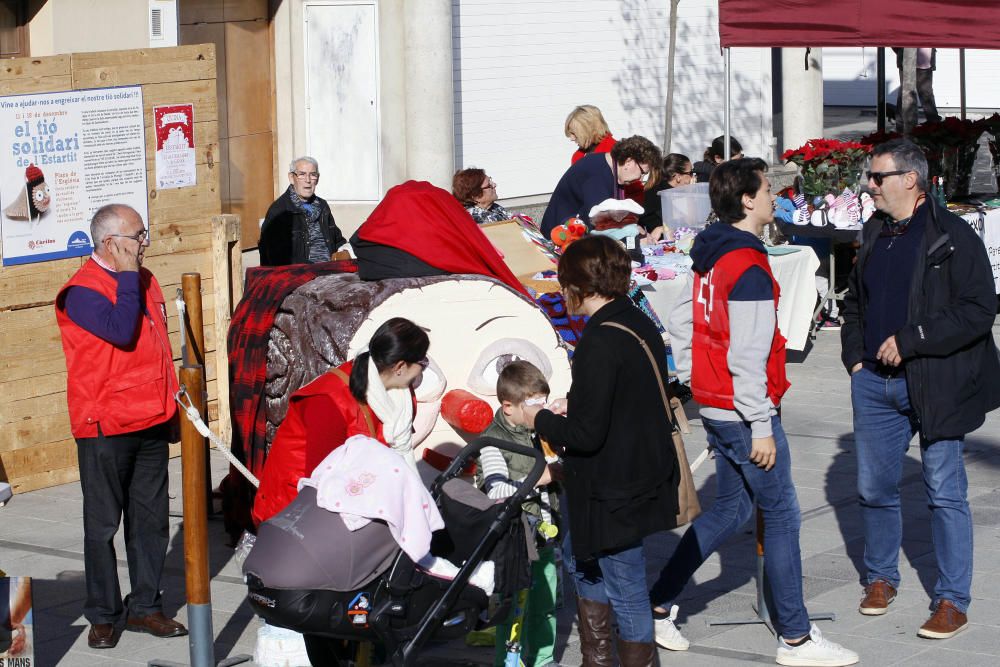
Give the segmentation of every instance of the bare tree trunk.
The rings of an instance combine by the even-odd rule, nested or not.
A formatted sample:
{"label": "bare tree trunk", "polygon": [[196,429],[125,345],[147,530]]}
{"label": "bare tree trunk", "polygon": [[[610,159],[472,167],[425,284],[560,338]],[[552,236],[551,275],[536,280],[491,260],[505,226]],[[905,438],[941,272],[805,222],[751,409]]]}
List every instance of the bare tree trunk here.
{"label": "bare tree trunk", "polygon": [[667,80],[667,92],[665,106],[665,118],[663,148],[663,154],[670,153],[672,134],[672,112],[674,92],[674,72],[677,29],[677,13],[679,0],[670,0],[669,33]]}
{"label": "bare tree trunk", "polygon": [[902,133],[908,136],[917,123],[916,71],[916,48],[904,48],[903,53],[901,80],[901,89],[902,93],[900,115],[902,123]]}

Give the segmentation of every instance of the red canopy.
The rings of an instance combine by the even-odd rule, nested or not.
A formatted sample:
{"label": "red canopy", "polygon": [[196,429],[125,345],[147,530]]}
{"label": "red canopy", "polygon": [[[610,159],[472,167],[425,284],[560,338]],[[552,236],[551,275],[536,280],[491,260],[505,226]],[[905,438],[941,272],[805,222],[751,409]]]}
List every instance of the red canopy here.
{"label": "red canopy", "polygon": [[833,47],[866,46],[1000,49],[1000,3],[995,0],[719,0],[719,26],[721,47]]}

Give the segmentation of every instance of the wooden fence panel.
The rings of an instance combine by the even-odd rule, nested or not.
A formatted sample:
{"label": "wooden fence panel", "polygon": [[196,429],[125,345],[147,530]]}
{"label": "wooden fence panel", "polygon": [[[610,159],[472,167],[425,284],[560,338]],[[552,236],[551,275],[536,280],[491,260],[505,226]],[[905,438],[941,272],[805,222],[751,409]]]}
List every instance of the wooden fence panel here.
{"label": "wooden fence panel", "polygon": [[[180,360],[179,320],[173,298],[184,272],[198,272],[202,275],[204,336],[210,419],[217,418],[215,304],[213,292],[212,217],[220,214],[218,115],[215,48],[211,43],[168,48],[76,54],[5,60],[0,66],[0,95],[64,91],[139,84],[143,91],[146,154],[148,219],[151,242],[144,265],[157,276],[168,302],[168,328],[175,359]],[[9,481],[16,493],[78,480],[75,442],[70,434],[66,406],[66,369],[53,306],[58,290],[87,258],[76,258],[0,268],[0,480]],[[197,182],[193,187],[168,190],[155,190],[155,144],[152,109],[156,105],[193,103]],[[180,453],[177,446],[171,446],[172,456]]]}

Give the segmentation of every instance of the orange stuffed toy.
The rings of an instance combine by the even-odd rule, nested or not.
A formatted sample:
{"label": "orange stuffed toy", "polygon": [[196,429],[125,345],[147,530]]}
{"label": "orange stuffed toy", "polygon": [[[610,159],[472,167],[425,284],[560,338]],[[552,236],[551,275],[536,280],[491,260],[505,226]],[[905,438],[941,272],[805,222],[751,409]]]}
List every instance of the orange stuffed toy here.
{"label": "orange stuffed toy", "polygon": [[563,251],[568,245],[584,236],[587,232],[587,228],[585,224],[577,218],[569,218],[564,225],[555,226],[550,233],[551,240]]}

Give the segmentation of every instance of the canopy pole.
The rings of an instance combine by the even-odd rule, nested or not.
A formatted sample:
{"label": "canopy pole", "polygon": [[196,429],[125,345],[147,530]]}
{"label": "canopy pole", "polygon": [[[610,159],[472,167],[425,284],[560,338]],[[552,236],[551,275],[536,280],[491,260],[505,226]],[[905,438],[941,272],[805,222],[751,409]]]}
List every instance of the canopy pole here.
{"label": "canopy pole", "polygon": [[966,73],[966,48],[959,48],[959,55],[960,79],[960,116],[962,120],[966,120],[967,114],[967,104]]}
{"label": "canopy pole", "polygon": [[730,136],[731,128],[730,124],[731,84],[731,51],[728,46],[724,50],[724,138],[724,160],[727,161],[731,158]]}
{"label": "canopy pole", "polygon": [[884,133],[886,129],[886,84],[885,47],[877,47],[877,108],[876,112],[877,118],[877,132]]}

